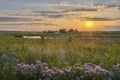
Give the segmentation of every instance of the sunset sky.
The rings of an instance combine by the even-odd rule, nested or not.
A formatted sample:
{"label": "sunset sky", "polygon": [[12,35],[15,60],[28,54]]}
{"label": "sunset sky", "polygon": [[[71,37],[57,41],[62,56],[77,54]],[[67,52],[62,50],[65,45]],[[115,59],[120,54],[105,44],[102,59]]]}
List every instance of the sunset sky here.
{"label": "sunset sky", "polygon": [[80,30],[81,31],[86,31],[90,30],[95,31],[120,31],[120,0],[0,0],[0,31],[7,31],[5,30],[14,31],[34,31],[53,30],[57,30],[62,28],[71,29],[71,28]]}

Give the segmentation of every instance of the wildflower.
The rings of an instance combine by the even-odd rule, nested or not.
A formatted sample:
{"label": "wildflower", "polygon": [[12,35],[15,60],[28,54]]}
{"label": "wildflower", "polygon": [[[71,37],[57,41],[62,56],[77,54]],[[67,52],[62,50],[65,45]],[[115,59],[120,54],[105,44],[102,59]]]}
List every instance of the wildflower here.
{"label": "wildflower", "polygon": [[74,66],[73,69],[77,69],[78,68]]}
{"label": "wildflower", "polygon": [[94,66],[89,63],[85,63],[84,68],[86,71],[89,70],[94,69]]}
{"label": "wildflower", "polygon": [[14,56],[12,59],[13,62],[17,60],[16,59]]}
{"label": "wildflower", "polygon": [[19,63],[21,64],[17,64],[17,67],[21,68],[23,65],[23,63]]}
{"label": "wildflower", "polygon": [[37,63],[36,66],[37,67],[41,66],[43,64]]}
{"label": "wildflower", "polygon": [[50,78],[46,78],[45,80],[52,80]]}
{"label": "wildflower", "polygon": [[52,73],[51,75],[49,72],[48,77],[52,77]]}
{"label": "wildflower", "polygon": [[42,62],[38,60],[37,59],[36,64],[40,64]]}
{"label": "wildflower", "polygon": [[48,69],[47,65],[45,68],[46,69]]}
{"label": "wildflower", "polygon": [[57,71],[61,74],[64,74],[64,71],[60,70]]}
{"label": "wildflower", "polygon": [[5,53],[4,56],[3,54],[1,58],[4,59],[8,58],[8,57]]}
{"label": "wildflower", "polygon": [[30,76],[33,76],[33,73],[29,73]]}
{"label": "wildflower", "polygon": [[115,74],[113,72],[109,72],[109,76],[111,77]]}
{"label": "wildflower", "polygon": [[80,76],[80,78],[84,78],[84,76]]}
{"label": "wildflower", "polygon": [[91,70],[85,71],[90,74],[92,73],[95,73],[95,70],[93,69],[89,69]]}
{"label": "wildflower", "polygon": [[101,71],[103,69],[99,66],[95,66],[95,70],[97,71]]}
{"label": "wildflower", "polygon": [[73,71],[74,74],[76,74],[76,71]]}
{"label": "wildflower", "polygon": [[80,77],[76,77],[76,80],[80,80],[81,78]]}
{"label": "wildflower", "polygon": [[110,78],[108,78],[108,80],[113,80]]}
{"label": "wildflower", "polygon": [[71,72],[71,69],[69,68],[64,70],[69,73]]}
{"label": "wildflower", "polygon": [[51,71],[51,74],[55,74],[55,72],[53,71]]}
{"label": "wildflower", "polygon": [[42,80],[40,77],[38,80]]}
{"label": "wildflower", "polygon": [[46,65],[48,64],[43,62],[42,65],[44,66],[48,66]]}

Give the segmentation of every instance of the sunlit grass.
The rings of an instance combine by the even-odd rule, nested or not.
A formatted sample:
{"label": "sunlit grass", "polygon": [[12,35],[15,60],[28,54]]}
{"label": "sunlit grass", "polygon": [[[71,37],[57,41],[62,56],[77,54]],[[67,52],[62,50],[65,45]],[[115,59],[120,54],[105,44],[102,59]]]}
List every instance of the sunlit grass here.
{"label": "sunlit grass", "polygon": [[[9,55],[10,58],[15,57],[16,60],[15,61],[13,65],[12,59],[8,60],[5,60],[1,62],[3,64],[0,64],[0,73],[2,78],[0,79],[4,80],[9,77],[10,78],[12,78],[9,80],[13,80],[14,77],[11,77],[11,72],[13,72],[15,71],[11,68],[13,67],[20,63],[29,64],[34,64],[37,60],[41,60],[42,62],[46,62],[50,68],[55,67],[62,69],[66,67],[66,66],[71,67],[77,65],[83,66],[85,63],[92,63],[98,65],[102,64],[101,65],[103,69],[104,68],[110,71],[113,71],[113,67],[112,66],[119,64],[120,56],[120,48],[119,50],[120,45],[118,44],[119,42],[119,38],[97,38],[93,37],[89,38],[82,38],[74,34],[74,36],[76,36],[78,37],[71,38],[71,40],[69,40],[71,35],[67,34],[63,34],[67,37],[62,36],[62,37],[57,36],[61,39],[45,39],[45,41],[43,41],[39,39],[27,39],[11,37],[6,37],[0,38],[0,59],[4,54]],[[12,56],[9,54],[16,52]],[[6,71],[7,73],[4,72],[4,70]],[[89,79],[84,79],[87,80]],[[4,69],[2,68],[4,67]],[[8,65],[10,66],[7,66]]]}

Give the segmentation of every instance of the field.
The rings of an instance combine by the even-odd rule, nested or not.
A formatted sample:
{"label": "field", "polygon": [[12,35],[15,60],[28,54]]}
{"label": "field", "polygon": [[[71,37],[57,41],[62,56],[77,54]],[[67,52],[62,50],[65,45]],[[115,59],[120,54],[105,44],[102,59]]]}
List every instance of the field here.
{"label": "field", "polygon": [[[56,32],[51,33],[45,32],[6,32],[2,31],[4,32],[0,32],[0,80],[120,80],[120,31],[114,32],[68,32],[64,33]],[[24,38],[21,36],[41,36],[41,39],[30,39]]]}

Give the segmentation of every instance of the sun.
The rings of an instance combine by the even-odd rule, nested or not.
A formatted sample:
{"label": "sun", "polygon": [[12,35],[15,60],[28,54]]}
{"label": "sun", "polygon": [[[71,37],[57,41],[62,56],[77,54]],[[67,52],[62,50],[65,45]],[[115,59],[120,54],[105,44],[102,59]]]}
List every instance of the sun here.
{"label": "sun", "polygon": [[94,24],[94,22],[92,21],[87,21],[86,20],[85,25],[87,28],[92,28]]}

